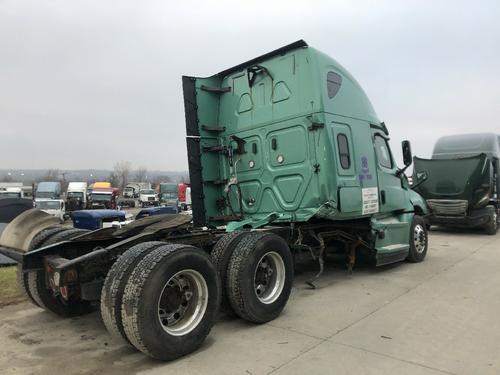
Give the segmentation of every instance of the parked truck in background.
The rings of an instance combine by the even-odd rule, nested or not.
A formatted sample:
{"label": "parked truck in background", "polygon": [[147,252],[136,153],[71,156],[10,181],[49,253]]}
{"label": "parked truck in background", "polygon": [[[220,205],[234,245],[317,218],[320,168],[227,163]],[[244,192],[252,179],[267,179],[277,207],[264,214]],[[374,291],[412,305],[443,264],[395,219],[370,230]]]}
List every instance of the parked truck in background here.
{"label": "parked truck in background", "polygon": [[13,182],[0,182],[0,198],[23,198],[24,196],[23,183]]}
{"label": "parked truck in background", "polygon": [[36,201],[40,199],[61,199],[61,182],[39,182],[36,186],[34,197]]}
{"label": "parked truck in background", "polygon": [[0,199],[5,198],[22,198],[25,196],[21,187],[8,187],[4,188],[0,187]]}
{"label": "parked truck in background", "polygon": [[[216,320],[219,306],[250,322],[265,323],[278,317],[288,301],[293,281],[295,255],[309,255],[318,262],[319,272],[308,284],[314,287],[330,252],[343,255],[351,272],[358,257],[370,258],[377,266],[400,261],[422,262],[427,254],[428,239],[423,216],[427,213],[425,201],[409,187],[404,171],[412,162],[410,143],[402,143],[405,168],[398,168],[389,149],[389,130],[377,116],[362,88],[344,68],[328,56],[299,41],[206,78],[183,76],[188,155],[194,223],[188,215],[154,215],[137,220],[125,227],[77,233],[61,227],[42,229],[43,218],[38,210],[27,211],[10,223],[0,238],[0,252],[22,263],[21,286],[34,303],[59,315],[74,316],[89,312],[93,302],[100,301],[101,316],[108,330],[151,357],[169,360],[185,355],[200,347]],[[314,309],[307,313],[314,319]]]}
{"label": "parked truck in background", "polygon": [[61,223],[64,222],[65,203],[61,196],[61,182],[52,182],[39,182],[36,186],[34,197],[34,207],[39,209],[57,218]]}
{"label": "parked truck in background", "polygon": [[33,198],[33,186],[26,186],[21,182],[0,182],[0,198]]}
{"label": "parked truck in background", "polygon": [[189,209],[191,205],[190,189],[189,184],[183,183],[179,183],[178,186],[178,198],[179,204],[182,210],[184,211]]}
{"label": "parked truck in background", "polygon": [[429,225],[439,225],[457,227],[479,227],[484,229],[486,233],[493,235],[497,232],[500,206],[500,135],[492,133],[452,135],[439,138],[435,145],[431,159],[415,158],[414,171],[414,178],[421,174],[427,174],[427,179],[415,188],[426,200],[430,210],[430,214],[427,218]]}
{"label": "parked truck in background", "polygon": [[151,189],[151,184],[147,182],[129,182],[125,187],[122,194],[124,198],[139,198],[140,190],[145,189]]}
{"label": "parked truck in background", "polygon": [[178,183],[160,183],[159,188],[159,193],[160,201],[161,205],[163,205],[175,207],[179,207],[178,187]]}
{"label": "parked truck in background", "polygon": [[158,195],[155,190],[151,189],[141,189],[139,192],[139,200],[141,207],[155,206],[159,206],[160,203]]}
{"label": "parked truck in background", "polygon": [[64,200],[60,199],[50,199],[40,198],[35,201],[35,208],[39,209],[43,211],[52,216],[56,217],[62,224],[65,220],[65,204]]}
{"label": "parked truck in background", "polygon": [[33,199],[34,190],[33,187],[34,187],[33,185],[29,185],[27,186],[25,185],[21,187],[23,194],[24,198],[29,198]]}
{"label": "parked truck in background", "polygon": [[95,182],[89,186],[89,189],[92,190],[98,188],[110,188],[112,187],[110,182],[102,181],[97,181],[99,182]]}
{"label": "parked truck in background", "polygon": [[66,211],[73,211],[86,209],[88,200],[87,199],[88,191],[86,182],[69,182],[66,195]]}
{"label": "parked truck in background", "polygon": [[90,193],[89,198],[89,207],[92,209],[117,209],[117,200],[119,195],[119,191],[117,188],[109,187],[98,188],[94,187]]}
{"label": "parked truck in background", "polygon": [[133,187],[129,185],[128,185],[123,189],[122,193],[122,197],[132,199],[136,198],[136,196],[135,191],[136,191],[135,187]]}

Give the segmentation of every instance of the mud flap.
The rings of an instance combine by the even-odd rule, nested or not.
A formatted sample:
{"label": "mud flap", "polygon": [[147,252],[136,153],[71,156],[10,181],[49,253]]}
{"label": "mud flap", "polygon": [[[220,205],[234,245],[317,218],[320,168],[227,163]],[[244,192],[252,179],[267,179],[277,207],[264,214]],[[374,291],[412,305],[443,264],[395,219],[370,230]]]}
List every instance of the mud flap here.
{"label": "mud flap", "polygon": [[26,252],[34,236],[42,230],[50,226],[61,224],[58,219],[38,209],[31,209],[24,212],[18,216],[11,222],[7,226],[4,230],[0,238],[0,246],[4,246],[10,248],[14,248]]}

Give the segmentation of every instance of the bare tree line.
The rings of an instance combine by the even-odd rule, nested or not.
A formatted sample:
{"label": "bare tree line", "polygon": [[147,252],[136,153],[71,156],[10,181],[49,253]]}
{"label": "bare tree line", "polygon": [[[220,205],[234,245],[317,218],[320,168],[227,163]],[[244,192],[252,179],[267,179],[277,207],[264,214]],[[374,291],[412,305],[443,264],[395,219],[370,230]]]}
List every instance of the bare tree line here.
{"label": "bare tree line", "polygon": [[[153,175],[148,175],[148,169],[144,166],[140,166],[134,169],[132,164],[130,161],[122,160],[117,162],[113,165],[113,169],[109,174],[108,178],[98,178],[91,175],[80,179],[89,183],[93,183],[100,179],[106,180],[111,183],[112,186],[122,189],[130,182],[148,182],[155,186],[162,182],[173,182],[172,177],[168,175],[158,175],[156,171]],[[60,169],[49,169],[42,175],[34,179],[34,183],[45,181],[55,181],[60,182],[64,190],[70,181],[76,181],[71,178],[71,173],[59,170]],[[14,177],[9,174],[0,177],[0,182],[15,182]],[[189,178],[182,176],[179,182],[187,182]]]}
{"label": "bare tree line", "polygon": [[119,161],[114,164],[113,170],[110,174],[109,178],[112,185],[118,187],[122,189],[126,186],[128,182],[149,182],[154,186],[162,182],[171,182],[172,180],[170,176],[156,176],[153,178],[148,178],[148,172],[147,167],[141,166],[134,170],[133,171],[131,162],[127,161]]}

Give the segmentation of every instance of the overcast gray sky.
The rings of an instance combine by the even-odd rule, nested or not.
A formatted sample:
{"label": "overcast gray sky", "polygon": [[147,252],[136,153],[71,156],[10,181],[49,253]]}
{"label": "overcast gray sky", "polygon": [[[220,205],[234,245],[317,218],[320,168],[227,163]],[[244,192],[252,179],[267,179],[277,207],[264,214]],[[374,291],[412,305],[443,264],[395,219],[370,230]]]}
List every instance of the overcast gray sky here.
{"label": "overcast gray sky", "polygon": [[401,139],[411,139],[414,154],[429,157],[436,138],[443,134],[500,130],[500,1],[300,1],[117,1],[46,1],[0,0],[0,168],[111,168],[117,160],[130,160],[134,165],[163,170],[187,170],[181,74],[206,76],[301,38],[333,57],[348,69],[365,89],[379,116],[389,127],[394,151],[399,158]]}

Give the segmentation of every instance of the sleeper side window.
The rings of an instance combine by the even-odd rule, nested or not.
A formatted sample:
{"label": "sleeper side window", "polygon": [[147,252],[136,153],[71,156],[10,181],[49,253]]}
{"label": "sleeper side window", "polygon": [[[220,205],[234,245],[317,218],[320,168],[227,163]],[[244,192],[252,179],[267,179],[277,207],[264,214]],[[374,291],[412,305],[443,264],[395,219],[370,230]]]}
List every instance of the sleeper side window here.
{"label": "sleeper side window", "polygon": [[338,74],[334,72],[330,71],[327,74],[327,90],[328,96],[330,99],[334,97],[338,92],[342,83],[342,77]]}
{"label": "sleeper side window", "polygon": [[341,166],[344,169],[349,169],[351,164],[351,161],[349,149],[348,140],[346,135],[342,133],[341,133],[337,135],[337,139],[339,158]]}
{"label": "sleeper side window", "polygon": [[375,135],[374,143],[378,161],[379,165],[388,169],[392,169],[393,165],[392,159],[389,147],[386,139],[385,139],[379,135]]}

